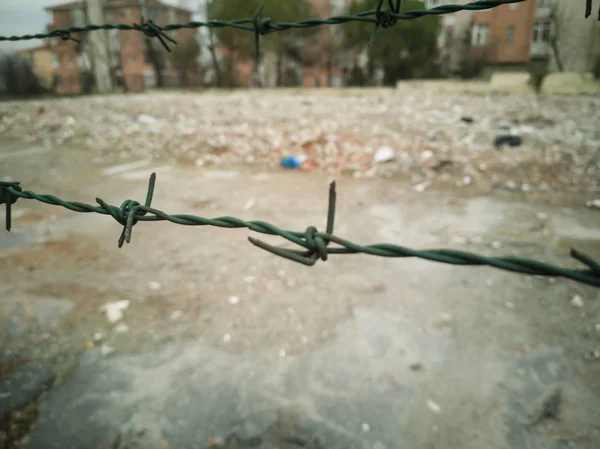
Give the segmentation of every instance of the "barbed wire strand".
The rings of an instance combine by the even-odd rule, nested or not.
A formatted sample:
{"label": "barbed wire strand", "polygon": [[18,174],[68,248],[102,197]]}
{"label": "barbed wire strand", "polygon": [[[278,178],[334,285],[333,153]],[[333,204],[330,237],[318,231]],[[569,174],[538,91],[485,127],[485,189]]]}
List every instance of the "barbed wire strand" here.
{"label": "barbed wire strand", "polygon": [[[0,182],[0,204],[6,204],[6,225],[9,232],[11,223],[10,208],[19,198],[36,200],[47,204],[61,206],[75,212],[109,215],[124,227],[118,241],[118,248],[122,247],[124,242],[130,243],[133,226],[140,221],[169,221],[176,224],[190,226],[211,226],[225,228],[245,228],[262,234],[279,236],[299,246],[303,250],[297,250],[273,246],[253,237],[248,237],[249,241],[256,246],[284,258],[309,266],[314,265],[319,258],[325,262],[330,254],[365,254],[393,258],[415,257],[441,263],[456,265],[481,266],[486,265],[495,268],[527,275],[561,277],[592,286],[600,287],[600,265],[590,257],[574,249],[569,253],[572,257],[588,267],[585,271],[558,267],[535,260],[516,257],[489,257],[463,251],[448,249],[417,250],[392,244],[379,244],[361,245],[333,235],[336,203],[335,181],[330,185],[326,232],[319,232],[315,226],[310,226],[303,232],[284,230],[264,221],[247,221],[229,216],[210,218],[184,214],[173,215],[151,207],[157,175],[152,172],[144,205],[134,200],[125,200],[120,207],[107,204],[100,198],[96,198],[97,206],[78,202],[66,201],[49,194],[39,194],[22,188],[18,182]],[[330,247],[329,243],[335,243],[340,247]]]}

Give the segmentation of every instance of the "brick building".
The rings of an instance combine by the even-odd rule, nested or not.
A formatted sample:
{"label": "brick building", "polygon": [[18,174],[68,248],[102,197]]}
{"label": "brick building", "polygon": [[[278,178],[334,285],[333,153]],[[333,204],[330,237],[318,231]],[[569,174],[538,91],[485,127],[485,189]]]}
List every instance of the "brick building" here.
{"label": "brick building", "polygon": [[[304,64],[288,59],[283,61],[283,71],[290,71],[295,73],[300,85],[306,87],[328,86],[330,82],[332,86],[343,86],[343,69],[349,65],[347,54],[342,52],[333,52],[331,62],[327,55],[317,53],[323,49],[319,41],[327,31],[333,31],[339,35],[340,27],[333,27],[329,30],[324,27],[315,27],[311,36],[303,40],[301,45],[304,56],[313,62],[309,64]],[[313,7],[313,15],[324,18],[341,13],[346,5],[350,4],[351,0],[309,0]],[[276,85],[276,79],[277,61],[275,55],[264,50],[261,65],[261,76],[264,87],[272,87]],[[235,70],[238,81],[244,86],[251,86],[254,66],[254,58],[237,58],[235,64]],[[220,46],[216,46],[216,52],[221,60],[229,55],[229,50]],[[288,33],[294,33],[293,29]]]}
{"label": "brick building", "polygon": [[46,41],[44,44],[40,46],[15,52],[17,56],[27,61],[43,87],[48,88],[52,87],[53,75],[52,70],[53,54],[52,50]]}
{"label": "brick building", "polygon": [[[142,91],[156,86],[155,69],[150,60],[145,35],[136,31],[127,31],[111,30],[106,32],[104,41],[107,46],[108,62],[116,87],[130,91]],[[86,81],[91,75],[91,66],[94,62],[94,52],[70,40],[66,41],[55,37],[50,44],[53,52],[52,70],[55,90],[60,94],[78,94],[87,91]],[[141,17],[152,20],[159,25],[165,25],[169,23],[184,23],[192,20],[192,12],[184,8],[164,4],[157,0],[104,0],[103,11],[104,23],[123,23],[127,24],[140,23]],[[48,26],[48,31],[76,26],[83,26],[87,23],[85,4],[82,0],[44,8],[50,14],[51,22]],[[164,67],[161,73],[166,86],[176,85],[179,79],[179,74],[175,73],[163,47],[157,39],[152,39],[153,48],[164,60]],[[197,29],[183,29],[167,33],[179,43],[196,38]],[[183,75],[190,79],[198,78],[194,72]],[[85,39],[85,34],[75,38]]]}

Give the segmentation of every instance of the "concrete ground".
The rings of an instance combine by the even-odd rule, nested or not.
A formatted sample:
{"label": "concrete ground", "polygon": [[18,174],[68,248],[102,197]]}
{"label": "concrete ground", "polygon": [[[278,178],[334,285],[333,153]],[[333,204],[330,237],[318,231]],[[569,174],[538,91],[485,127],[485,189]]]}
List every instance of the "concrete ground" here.
{"label": "concrete ground", "polygon": [[[0,231],[0,316],[2,320],[0,380],[0,447],[32,449],[169,448],[270,448],[383,449],[600,448],[600,362],[592,354],[600,345],[600,290],[567,280],[525,276],[486,267],[458,267],[416,259],[390,259],[363,255],[335,256],[310,268],[277,257],[252,246],[246,239],[251,235],[279,245],[284,240],[248,231],[142,222],[134,226],[131,243],[117,249],[121,226],[110,217],[76,212],[23,198],[13,206],[13,231]],[[415,248],[456,248],[488,255],[518,255],[570,267],[579,266],[567,256],[572,245],[598,257],[600,250],[599,212],[585,207],[583,197],[544,193],[522,194],[480,188],[415,191],[402,179],[358,179],[339,176],[336,235],[361,243],[394,243]],[[149,174],[158,172],[153,206],[164,211],[214,217],[226,215],[271,222],[282,228],[300,231],[312,224],[324,230],[329,178],[325,174],[275,170],[266,173],[236,166],[221,170],[172,164],[158,165],[106,159],[94,166],[77,148],[40,149],[4,139],[0,144],[1,175],[21,182],[24,188],[94,205],[96,196],[117,207],[126,199],[144,200]],[[119,321],[111,324],[101,309],[105,303],[130,300]]]}

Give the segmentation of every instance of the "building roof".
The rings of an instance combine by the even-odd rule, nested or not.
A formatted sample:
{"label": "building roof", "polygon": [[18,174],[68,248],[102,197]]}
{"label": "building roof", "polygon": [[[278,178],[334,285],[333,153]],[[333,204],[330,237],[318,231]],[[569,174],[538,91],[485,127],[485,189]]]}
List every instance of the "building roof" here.
{"label": "building roof", "polygon": [[[43,8],[47,11],[70,10],[83,8],[83,2],[81,1],[66,2],[68,3],[57,4],[53,6],[50,6]],[[106,4],[115,7],[124,7],[139,6],[139,0],[106,0]],[[194,12],[189,9],[174,5],[168,5],[160,1],[156,1],[151,3],[152,4],[162,6],[166,8],[172,8],[178,11],[188,13]]]}
{"label": "building roof", "polygon": [[15,53],[20,56],[35,52],[42,51],[51,51],[51,49],[48,45],[44,44],[39,46],[20,50]]}

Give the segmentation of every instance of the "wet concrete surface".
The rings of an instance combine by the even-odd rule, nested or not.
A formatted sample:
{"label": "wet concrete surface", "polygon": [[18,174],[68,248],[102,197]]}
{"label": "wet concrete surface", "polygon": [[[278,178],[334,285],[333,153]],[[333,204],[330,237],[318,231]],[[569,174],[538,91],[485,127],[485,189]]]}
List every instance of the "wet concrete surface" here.
{"label": "wet concrete surface", "polygon": [[[600,310],[598,289],[567,280],[525,276],[485,267],[458,267],[416,259],[391,259],[363,255],[335,256],[310,268],[274,256],[249,244],[247,236],[292,248],[281,239],[249,231],[140,222],[133,229],[131,244],[116,248],[122,227],[112,217],[79,213],[29,200],[19,200],[13,207],[13,231],[0,233],[1,358],[22,360],[2,371],[0,405],[13,395],[7,380],[23,366],[44,366],[56,376],[52,387],[37,386],[38,417],[21,441],[21,447],[91,449],[106,447],[206,448],[238,437],[237,447],[324,448],[600,448],[600,362],[583,357],[600,346]],[[416,248],[455,248],[487,255],[520,255],[564,266],[579,267],[567,254],[571,244],[596,256],[598,212],[584,207],[587,197],[513,193],[468,188],[417,192],[403,179],[365,180],[337,178],[338,202],[335,234],[360,243],[394,243]],[[143,159],[91,161],[75,149],[64,148],[22,157],[8,156],[1,160],[3,170],[28,189],[94,205],[96,196],[118,207],[126,198],[143,202],[150,172],[158,171],[153,207],[169,212],[215,217],[227,215],[271,222],[284,229],[301,231],[311,224],[324,230],[329,178],[324,174],[287,171],[262,172],[234,166],[225,170],[139,162]],[[554,387],[561,387],[561,415],[529,424],[528,419],[540,398]],[[110,323],[100,309],[104,304],[126,299],[131,301],[119,323]],[[582,298],[583,308],[570,303],[574,294]],[[12,142],[0,151],[13,153]]]}

